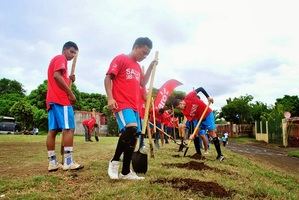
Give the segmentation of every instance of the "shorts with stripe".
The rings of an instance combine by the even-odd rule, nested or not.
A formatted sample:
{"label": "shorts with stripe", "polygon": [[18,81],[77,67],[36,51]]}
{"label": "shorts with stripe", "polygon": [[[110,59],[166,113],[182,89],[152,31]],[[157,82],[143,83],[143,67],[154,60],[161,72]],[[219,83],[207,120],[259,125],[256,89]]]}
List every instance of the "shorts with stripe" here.
{"label": "shorts with stripe", "polygon": [[64,106],[54,103],[50,103],[50,108],[48,111],[48,124],[49,130],[60,130],[58,131],[65,129],[75,129],[74,113],[73,108],[72,106]]}
{"label": "shorts with stripe", "polygon": [[[215,121],[213,112],[210,112],[205,119],[203,119],[202,123],[201,121],[200,129],[198,133],[201,135],[205,135],[206,133],[206,131],[212,131],[216,129]],[[199,120],[194,120],[190,121],[187,121],[186,125],[189,130],[191,127],[191,126],[193,127],[192,130],[195,128]]]}
{"label": "shorts with stripe", "polygon": [[138,113],[132,109],[125,109],[115,113],[116,120],[120,131],[121,132],[123,132],[125,128],[128,124],[134,123],[137,124],[137,133],[141,133],[141,128],[140,117]]}
{"label": "shorts with stripe", "polygon": [[200,134],[206,134],[206,131],[212,131],[216,129],[215,120],[213,112],[210,112],[207,116],[202,122],[200,126]]}

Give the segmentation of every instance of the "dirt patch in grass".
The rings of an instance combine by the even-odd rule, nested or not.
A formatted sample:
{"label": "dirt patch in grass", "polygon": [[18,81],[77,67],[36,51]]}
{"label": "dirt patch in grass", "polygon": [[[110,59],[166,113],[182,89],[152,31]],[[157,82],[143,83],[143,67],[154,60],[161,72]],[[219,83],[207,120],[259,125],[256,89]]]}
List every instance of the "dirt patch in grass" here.
{"label": "dirt patch in grass", "polygon": [[263,200],[267,198],[267,194],[262,194],[264,193],[260,194],[252,194],[248,196],[253,199]]}
{"label": "dirt patch in grass", "polygon": [[165,185],[169,185],[173,188],[175,188],[181,191],[191,191],[194,193],[198,194],[198,192],[200,192],[205,196],[215,197],[222,198],[231,197],[233,192],[231,191],[226,191],[225,188],[218,184],[214,182],[210,182],[200,181],[195,179],[185,178],[176,178],[172,179],[158,179],[154,181],[151,182]]}
{"label": "dirt patch in grass", "polygon": [[196,160],[205,160],[206,158],[205,157],[201,155],[196,153],[197,154],[195,154],[191,156],[187,156],[185,157],[189,157]]}
{"label": "dirt patch in grass", "polygon": [[172,155],[172,157],[176,158],[180,158],[182,156],[178,155]]}
{"label": "dirt patch in grass", "polygon": [[[187,157],[197,160],[205,160],[206,158],[205,157],[201,155],[196,153],[197,154],[195,154],[191,156],[184,156]],[[178,155],[172,155],[172,157],[176,158],[180,158],[182,156]]]}
{"label": "dirt patch in grass", "polygon": [[191,161],[187,163],[176,163],[162,164],[163,166],[170,167],[184,168],[188,169],[199,170],[212,170],[214,169],[210,167],[201,162]]}
{"label": "dirt patch in grass", "polygon": [[230,175],[234,175],[235,173],[227,171],[228,170],[221,170],[217,168],[213,168],[207,165],[206,165],[202,162],[191,161],[187,163],[165,163],[161,165],[169,168],[172,167],[173,167],[189,169],[194,170],[210,170],[219,173],[223,174],[224,173]]}

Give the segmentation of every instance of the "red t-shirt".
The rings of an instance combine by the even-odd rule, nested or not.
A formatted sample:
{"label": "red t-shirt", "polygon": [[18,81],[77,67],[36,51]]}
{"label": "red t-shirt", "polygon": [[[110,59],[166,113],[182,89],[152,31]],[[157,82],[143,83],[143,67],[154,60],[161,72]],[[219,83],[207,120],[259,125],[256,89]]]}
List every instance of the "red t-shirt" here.
{"label": "red t-shirt", "polygon": [[[199,120],[203,112],[207,105],[198,97],[196,92],[195,91],[191,91],[184,99],[186,106],[184,110],[182,110],[182,112],[186,117],[189,121],[194,120]],[[209,107],[203,119],[205,119],[210,112],[212,112],[212,111]]]}
{"label": "red t-shirt", "polygon": [[176,117],[171,117],[170,120],[170,124],[169,122],[168,127],[176,127],[177,129],[178,125],[178,118]]}
{"label": "red t-shirt", "polygon": [[[155,117],[156,123],[161,123],[162,122],[161,119],[162,121],[162,116],[156,108],[155,111]],[[151,122],[153,123],[154,122],[153,113],[153,109],[150,109],[149,113],[150,111],[150,117],[149,117]]]}
{"label": "red t-shirt", "polygon": [[171,116],[167,111],[164,111],[163,115],[162,113],[162,122],[165,126],[169,126],[171,122]]}
{"label": "red t-shirt", "polygon": [[89,118],[91,119],[87,119],[83,120],[82,124],[88,127],[89,132],[91,132],[94,128],[95,122],[96,124],[96,119],[93,117]]}
{"label": "red t-shirt", "polygon": [[56,103],[64,106],[68,106],[71,105],[70,101],[66,92],[59,87],[55,79],[54,78],[54,72],[59,71],[61,71],[64,80],[69,86],[70,81],[67,74],[67,60],[65,56],[63,55],[56,55],[51,61],[48,68],[48,78],[47,95],[46,99],[47,109],[49,109],[49,103]]}
{"label": "red t-shirt", "polygon": [[140,81],[142,77],[142,72],[139,64],[134,60],[126,55],[122,54],[113,59],[108,70],[107,75],[112,74],[115,76],[112,83],[112,91],[113,97],[118,105],[118,109],[114,112],[118,112],[121,110],[129,108],[134,110],[138,112],[140,103]]}

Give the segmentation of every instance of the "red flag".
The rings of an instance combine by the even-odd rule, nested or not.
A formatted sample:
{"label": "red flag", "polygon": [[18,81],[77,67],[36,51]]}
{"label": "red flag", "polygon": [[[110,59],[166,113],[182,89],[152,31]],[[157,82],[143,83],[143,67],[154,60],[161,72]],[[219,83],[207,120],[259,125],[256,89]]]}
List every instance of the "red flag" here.
{"label": "red flag", "polygon": [[174,79],[171,79],[164,83],[162,87],[159,90],[156,98],[154,103],[155,109],[165,108],[164,107],[166,102],[168,98],[171,94],[173,92],[174,88],[180,85],[182,85],[182,83]]}

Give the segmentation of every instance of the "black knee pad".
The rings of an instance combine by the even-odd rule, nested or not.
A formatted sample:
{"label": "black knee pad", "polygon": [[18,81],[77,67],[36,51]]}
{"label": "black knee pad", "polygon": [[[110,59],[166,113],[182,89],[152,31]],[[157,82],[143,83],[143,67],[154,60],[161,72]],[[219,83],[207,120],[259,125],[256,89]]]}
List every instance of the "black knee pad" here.
{"label": "black knee pad", "polygon": [[137,142],[135,141],[137,138],[137,127],[133,126],[131,127],[126,127],[124,132],[121,134],[120,139],[124,142],[130,144],[131,146],[133,142]]}

